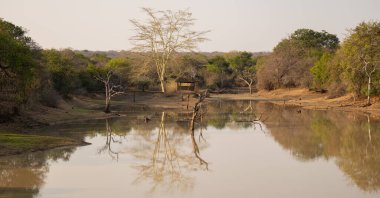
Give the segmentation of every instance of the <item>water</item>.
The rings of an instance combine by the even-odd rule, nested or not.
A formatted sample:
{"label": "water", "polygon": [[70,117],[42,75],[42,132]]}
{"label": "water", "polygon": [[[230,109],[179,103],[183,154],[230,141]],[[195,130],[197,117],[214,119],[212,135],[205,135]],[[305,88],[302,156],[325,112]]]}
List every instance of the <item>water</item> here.
{"label": "water", "polygon": [[[285,107],[266,103],[243,101],[228,102],[221,101],[208,104],[203,110],[203,116],[199,121],[193,137],[188,129],[188,117],[185,113],[163,112],[129,112],[128,116],[115,119],[99,120],[68,124],[43,129],[41,133],[82,139],[93,144],[84,147],[55,149],[50,151],[0,158],[0,197],[153,197],[314,197],[380,197],[380,122],[364,115],[344,112],[303,110],[296,107]],[[148,123],[144,123],[144,115],[153,118]]]}

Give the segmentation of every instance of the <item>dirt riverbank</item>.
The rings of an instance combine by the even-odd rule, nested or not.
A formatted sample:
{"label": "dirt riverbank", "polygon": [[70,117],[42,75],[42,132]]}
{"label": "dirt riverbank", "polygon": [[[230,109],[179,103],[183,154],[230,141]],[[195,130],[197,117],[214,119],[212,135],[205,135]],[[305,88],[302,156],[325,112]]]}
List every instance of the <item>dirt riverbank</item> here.
{"label": "dirt riverbank", "polygon": [[241,100],[263,100],[270,101],[276,104],[283,105],[288,105],[297,106],[308,109],[323,110],[329,109],[330,110],[335,110],[353,112],[360,112],[368,114],[373,117],[380,118],[380,97],[373,97],[371,100],[372,105],[366,107],[366,98],[362,98],[354,100],[353,95],[349,94],[341,97],[335,98],[330,99],[327,93],[321,93],[304,89],[296,88],[294,89],[280,89],[268,92],[269,91],[260,91],[251,95],[252,94],[214,94],[211,98],[218,99]]}
{"label": "dirt riverbank", "polygon": [[[38,105],[24,112],[22,116],[16,117],[14,122],[0,124],[0,129],[7,129],[7,131],[19,131],[23,129],[49,125],[93,119],[103,119],[109,117],[122,116],[135,111],[173,111],[175,112],[190,111],[197,99],[193,94],[169,94],[146,92],[136,92],[114,98],[111,104],[111,109],[112,113],[107,114],[103,112],[104,106],[103,96],[99,95],[85,96],[74,96],[69,100],[59,102],[58,106],[55,108]],[[231,94],[217,94],[211,93],[209,98],[205,101],[220,100],[263,100],[282,105],[291,105],[309,109],[322,110],[328,109],[355,112],[361,112],[369,114],[373,117],[380,118],[380,98],[376,97],[372,98],[372,105],[366,106],[366,102],[365,98],[354,101],[352,95],[346,95],[341,97],[329,99],[327,93],[319,93],[303,89],[281,89],[273,91],[262,91],[252,94],[247,93]]]}
{"label": "dirt riverbank", "polygon": [[27,133],[26,132],[43,126],[74,122],[95,119],[101,119],[126,115],[130,112],[139,111],[179,111],[190,110],[196,101],[196,99],[193,94],[169,94],[146,92],[137,92],[135,93],[129,93],[125,95],[116,97],[111,101],[111,113],[104,113],[104,100],[102,95],[80,96],[72,96],[72,98],[68,100],[61,100],[56,107],[49,107],[41,105],[36,105],[24,111],[20,116],[14,116],[10,122],[0,124],[0,131],[17,132]]}

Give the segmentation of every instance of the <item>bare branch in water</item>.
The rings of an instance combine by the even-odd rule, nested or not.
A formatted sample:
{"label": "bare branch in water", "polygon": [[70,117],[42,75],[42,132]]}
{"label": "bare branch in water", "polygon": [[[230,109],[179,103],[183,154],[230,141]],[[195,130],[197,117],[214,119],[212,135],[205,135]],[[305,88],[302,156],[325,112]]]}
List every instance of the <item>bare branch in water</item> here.
{"label": "bare branch in water", "polygon": [[[207,90],[202,94],[203,93],[198,94],[198,100],[195,104],[193,108],[192,118],[190,124],[191,139],[192,139],[193,150],[195,157],[199,159],[201,165],[205,164],[206,168],[207,171],[208,169],[208,164],[205,160],[200,157],[200,153],[198,145],[196,142],[194,135],[195,127],[196,120],[199,114],[202,115],[200,111],[201,109],[202,103],[207,96],[208,92],[208,90]],[[203,139],[203,135],[201,131],[199,139],[201,136]],[[202,116],[201,117],[202,119]]]}

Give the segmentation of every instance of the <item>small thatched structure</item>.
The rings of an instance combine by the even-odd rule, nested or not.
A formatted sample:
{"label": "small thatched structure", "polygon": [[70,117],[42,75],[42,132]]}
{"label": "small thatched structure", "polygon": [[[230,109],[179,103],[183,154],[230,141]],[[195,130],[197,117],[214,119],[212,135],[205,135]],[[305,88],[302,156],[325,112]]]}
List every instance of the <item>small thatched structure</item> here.
{"label": "small thatched structure", "polygon": [[195,91],[196,85],[197,80],[195,78],[187,77],[179,77],[176,79],[177,87],[177,91]]}

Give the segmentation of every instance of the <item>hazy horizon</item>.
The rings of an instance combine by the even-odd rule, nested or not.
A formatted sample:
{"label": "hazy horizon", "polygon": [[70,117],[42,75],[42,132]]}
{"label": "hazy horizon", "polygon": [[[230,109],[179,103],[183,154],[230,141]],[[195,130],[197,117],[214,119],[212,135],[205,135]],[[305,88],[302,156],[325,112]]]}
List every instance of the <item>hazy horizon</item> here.
{"label": "hazy horizon", "polygon": [[185,0],[180,2],[173,0],[162,0],[158,2],[150,0],[132,0],[127,2],[120,0],[83,0],[79,1],[69,0],[63,1],[41,0],[30,1],[26,0],[0,0],[0,18],[26,28],[30,36],[43,48],[54,48],[58,49],[69,48],[77,50],[104,51],[113,50],[117,51],[124,50],[130,50],[132,46],[129,39],[134,33],[133,28],[129,20],[134,18],[142,20],[146,18],[140,7],[148,7],[158,10],[165,10],[170,9],[175,10],[189,8],[197,20],[194,27],[195,30],[212,30],[206,36],[211,40],[199,45],[199,51],[210,52],[218,51],[223,52],[236,50],[256,52],[269,51],[282,39],[286,37],[298,28],[308,28],[318,31],[325,30],[330,33],[336,34],[341,41],[345,37],[347,29],[354,28],[359,22],[380,19],[380,1],[372,0],[337,0],[333,2],[326,0],[315,1],[309,0],[275,0],[259,1],[255,0],[225,1],[221,2],[216,0],[204,1],[194,1]]}

